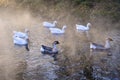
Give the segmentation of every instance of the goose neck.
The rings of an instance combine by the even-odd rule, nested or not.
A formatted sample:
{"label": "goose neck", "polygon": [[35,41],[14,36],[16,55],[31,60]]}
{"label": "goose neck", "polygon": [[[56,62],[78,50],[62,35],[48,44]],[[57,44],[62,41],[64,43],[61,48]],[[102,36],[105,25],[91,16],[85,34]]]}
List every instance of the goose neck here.
{"label": "goose neck", "polygon": [[110,42],[109,40],[106,40],[105,44],[105,48],[108,49],[111,47]]}
{"label": "goose neck", "polygon": [[54,20],[53,25],[56,25],[57,22],[55,21]]}
{"label": "goose neck", "polygon": [[25,33],[28,34],[29,30],[27,29],[25,29]]}
{"label": "goose neck", "polygon": [[58,51],[57,45],[55,43],[53,46],[53,50],[51,51],[56,52]]}
{"label": "goose neck", "polygon": [[65,31],[66,26],[63,26],[62,31]]}
{"label": "goose neck", "polygon": [[87,28],[89,29],[89,24],[87,24]]}

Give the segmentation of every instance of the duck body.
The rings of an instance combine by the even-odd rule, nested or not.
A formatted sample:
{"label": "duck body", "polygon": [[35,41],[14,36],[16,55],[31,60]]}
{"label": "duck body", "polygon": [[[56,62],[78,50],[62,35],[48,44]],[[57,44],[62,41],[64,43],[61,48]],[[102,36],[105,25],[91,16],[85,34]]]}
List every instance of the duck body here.
{"label": "duck body", "polygon": [[43,22],[43,26],[47,28],[51,28],[56,27],[56,25],[57,21],[52,22],[54,23],[46,22],[47,21]]}
{"label": "duck body", "polygon": [[103,45],[95,43],[90,43],[90,49],[95,50],[109,50],[111,48],[110,41],[114,41],[110,38],[107,38],[105,44],[106,45]]}
{"label": "duck body", "polygon": [[100,50],[104,50],[105,48],[103,45],[94,43],[91,43],[90,46],[91,49],[95,50],[99,49]]}
{"label": "duck body", "polygon": [[13,43],[16,45],[21,46],[25,46],[26,50],[29,51],[28,44],[28,43],[27,39],[23,39],[15,35],[13,37]]}
{"label": "duck body", "polygon": [[53,54],[57,54],[59,52],[57,51],[53,51],[53,48],[43,45],[41,45],[41,53],[44,54],[52,55]]}
{"label": "duck body", "polygon": [[65,32],[65,28],[68,26],[64,25],[62,29],[56,28],[49,28],[50,32],[53,34],[59,34],[57,35],[61,34],[64,34]]}
{"label": "duck body", "polygon": [[29,43],[25,40],[15,35],[13,37],[13,43],[19,45],[25,45]]}
{"label": "duck body", "polygon": [[86,27],[85,26],[76,24],[76,29],[80,31],[88,31],[90,29]]}
{"label": "duck body", "polygon": [[84,32],[89,30],[89,26],[92,24],[88,23],[87,26],[80,25],[76,24],[76,30],[79,31],[83,31]]}
{"label": "duck body", "polygon": [[46,54],[51,56],[55,59],[53,60],[56,60],[56,57],[58,53],[57,44],[59,44],[59,42],[58,41],[54,41],[53,43],[53,47],[45,46],[46,45],[41,45],[41,46],[40,50],[42,54]]}
{"label": "duck body", "polygon": [[64,31],[51,31],[51,33],[55,35],[59,35],[64,34]]}

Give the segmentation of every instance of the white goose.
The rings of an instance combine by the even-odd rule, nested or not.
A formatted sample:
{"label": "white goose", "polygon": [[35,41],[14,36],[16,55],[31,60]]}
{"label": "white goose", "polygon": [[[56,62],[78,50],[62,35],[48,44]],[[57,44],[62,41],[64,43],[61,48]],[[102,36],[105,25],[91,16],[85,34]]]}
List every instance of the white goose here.
{"label": "white goose", "polygon": [[87,23],[87,26],[80,25],[76,24],[76,30],[79,31],[83,31],[84,32],[89,30],[89,26],[91,26],[91,24],[89,23]]}
{"label": "white goose", "polygon": [[20,37],[21,38],[28,39],[28,34],[29,30],[27,29],[25,29],[25,32],[21,32],[13,31],[14,35]]}
{"label": "white goose", "polygon": [[103,45],[95,43],[90,42],[90,47],[91,51],[96,50],[109,50],[111,48],[110,41],[114,41],[110,38],[107,38],[105,44],[106,45]]}
{"label": "white goose", "polygon": [[50,32],[53,34],[59,34],[57,35],[61,34],[64,34],[65,32],[65,30],[67,27],[65,24],[62,29],[56,28],[49,28]]}
{"label": "white goose", "polygon": [[21,46],[25,46],[26,50],[29,51],[28,44],[28,40],[27,39],[23,39],[18,36],[14,35],[13,36],[13,43],[16,45]]}
{"label": "white goose", "polygon": [[46,22],[47,21],[43,22],[43,26],[47,28],[51,28],[56,27],[57,21],[52,22],[54,23]]}

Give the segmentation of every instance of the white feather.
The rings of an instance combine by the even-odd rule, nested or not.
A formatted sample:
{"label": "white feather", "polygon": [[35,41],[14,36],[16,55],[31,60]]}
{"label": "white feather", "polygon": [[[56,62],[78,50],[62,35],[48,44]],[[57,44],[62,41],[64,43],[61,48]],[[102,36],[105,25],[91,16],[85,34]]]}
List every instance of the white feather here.
{"label": "white feather", "polygon": [[87,26],[80,25],[76,24],[76,30],[81,31],[88,31],[89,30],[89,26],[92,24],[88,23]]}
{"label": "white feather", "polygon": [[65,28],[68,26],[64,25],[62,29],[56,28],[49,28],[50,32],[53,34],[61,34],[65,33]]}
{"label": "white feather", "polygon": [[54,23],[46,22],[47,21],[43,22],[43,26],[49,28],[57,27],[56,26],[57,21],[52,22]]}

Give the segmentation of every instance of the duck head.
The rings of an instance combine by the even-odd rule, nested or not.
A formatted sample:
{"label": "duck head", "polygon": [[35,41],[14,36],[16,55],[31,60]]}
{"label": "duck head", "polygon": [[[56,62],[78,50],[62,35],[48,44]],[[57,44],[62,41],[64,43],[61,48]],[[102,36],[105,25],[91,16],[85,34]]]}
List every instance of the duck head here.
{"label": "duck head", "polygon": [[111,38],[106,38],[106,40],[113,41],[113,39]]}
{"label": "duck head", "polygon": [[65,24],[62,29],[63,30],[65,30],[67,27]]}
{"label": "duck head", "polygon": [[54,41],[53,44],[60,44],[59,41]]}
{"label": "duck head", "polygon": [[106,49],[110,49],[111,47],[110,41],[112,41],[114,40],[110,38],[106,38],[105,47]]}
{"label": "duck head", "polygon": [[25,29],[25,33],[28,33],[30,31],[27,29]]}
{"label": "duck head", "polygon": [[57,24],[57,21],[52,22],[55,24]]}
{"label": "duck head", "polygon": [[91,24],[91,23],[87,23],[87,27],[92,25]]}

